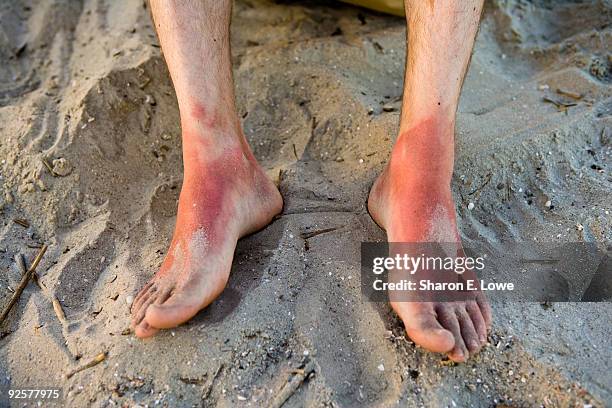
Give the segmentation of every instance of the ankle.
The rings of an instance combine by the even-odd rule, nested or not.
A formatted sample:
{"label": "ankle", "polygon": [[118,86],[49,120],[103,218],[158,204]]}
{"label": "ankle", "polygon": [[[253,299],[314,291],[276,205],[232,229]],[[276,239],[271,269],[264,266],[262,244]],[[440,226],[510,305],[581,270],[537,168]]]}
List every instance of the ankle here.
{"label": "ankle", "polygon": [[246,177],[251,171],[256,164],[250,152],[246,152],[240,142],[230,141],[225,140],[221,143],[208,140],[204,141],[193,142],[183,146],[183,154],[184,180],[200,179],[205,176],[208,179],[213,178],[222,182],[227,182],[237,178]]}
{"label": "ankle", "polygon": [[454,139],[455,115],[445,111],[434,111],[427,114],[412,114],[408,112],[403,115],[400,124],[397,142],[411,143],[411,141],[426,140],[444,145],[452,144]]}
{"label": "ankle", "polygon": [[414,124],[403,123],[389,161],[388,171],[392,174],[404,177],[420,180],[428,180],[436,185],[443,184],[450,187],[454,162],[454,122],[435,118],[431,118]]}

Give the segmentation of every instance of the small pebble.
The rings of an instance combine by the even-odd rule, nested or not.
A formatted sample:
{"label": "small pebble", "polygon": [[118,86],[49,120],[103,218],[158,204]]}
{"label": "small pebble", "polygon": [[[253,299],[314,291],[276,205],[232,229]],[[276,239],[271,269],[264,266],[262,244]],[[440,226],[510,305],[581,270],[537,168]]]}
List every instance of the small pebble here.
{"label": "small pebble", "polygon": [[129,296],[126,296],[126,302],[129,306],[130,305],[133,303],[134,299],[135,298],[131,295],[127,295]]}
{"label": "small pebble", "polygon": [[546,200],[545,207],[549,208],[553,205],[552,204],[551,200],[548,200],[547,202]]}
{"label": "small pebble", "polygon": [[379,364],[381,365],[377,365],[379,366],[377,367],[380,372],[381,370],[381,372],[385,370],[385,368],[383,364]]}
{"label": "small pebble", "polygon": [[470,211],[474,209],[475,208],[475,204],[472,202],[470,202],[467,207]]}

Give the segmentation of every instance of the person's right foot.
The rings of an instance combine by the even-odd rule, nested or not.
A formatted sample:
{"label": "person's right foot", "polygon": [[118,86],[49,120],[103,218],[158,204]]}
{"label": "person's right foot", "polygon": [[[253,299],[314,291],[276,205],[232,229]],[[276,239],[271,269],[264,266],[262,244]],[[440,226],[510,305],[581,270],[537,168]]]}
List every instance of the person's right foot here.
{"label": "person's right foot", "polygon": [[131,306],[132,326],[137,336],[143,338],[152,336],[160,329],[172,328],[185,322],[211,303],[223,290],[228,280],[235,248],[239,238],[262,228],[270,222],[282,209],[283,202],[280,193],[255,160],[244,141],[239,143],[219,145],[218,140],[235,140],[217,131],[203,136],[199,132],[183,133],[185,172],[179,203],[174,235],[165,259],[159,271],[141,290]]}

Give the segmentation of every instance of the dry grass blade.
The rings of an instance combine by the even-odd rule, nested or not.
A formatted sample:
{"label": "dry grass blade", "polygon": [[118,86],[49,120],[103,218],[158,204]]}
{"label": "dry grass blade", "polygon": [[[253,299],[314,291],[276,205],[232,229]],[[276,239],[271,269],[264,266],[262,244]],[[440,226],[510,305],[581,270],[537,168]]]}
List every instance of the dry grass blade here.
{"label": "dry grass blade", "polygon": [[107,356],[107,352],[102,352],[95,357],[90,361],[84,365],[79,367],[72,371],[67,374],[66,377],[68,379],[70,378],[79,372],[80,372],[86,369],[93,367],[98,364],[105,360]]}
{"label": "dry grass blade", "polygon": [[66,317],[63,309],[60,302],[59,301],[54,295],[52,301],[52,302],[55,313],[58,319],[61,323],[65,323],[66,321]]}

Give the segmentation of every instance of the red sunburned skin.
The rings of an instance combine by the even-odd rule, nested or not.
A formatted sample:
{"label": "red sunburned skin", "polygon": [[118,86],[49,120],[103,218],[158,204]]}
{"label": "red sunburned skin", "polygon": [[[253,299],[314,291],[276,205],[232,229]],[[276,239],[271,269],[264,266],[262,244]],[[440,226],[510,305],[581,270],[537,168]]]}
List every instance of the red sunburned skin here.
{"label": "red sunburned skin", "polygon": [[264,226],[282,209],[282,199],[278,191],[252,157],[251,153],[243,150],[239,136],[217,130],[196,130],[191,127],[184,127],[183,143],[184,151],[184,179],[179,202],[174,236],[166,257],[159,271],[137,296],[132,305],[132,324],[138,337],[151,337],[158,329],[174,327],[188,320],[214,300],[222,291],[228,279],[237,239]]}
{"label": "red sunburned skin", "polygon": [[231,187],[248,187],[242,185],[249,180],[249,164],[241,149],[237,148],[227,148],[222,150],[221,154],[213,159],[208,159],[206,152],[192,152],[188,154],[190,162],[186,167],[183,187],[179,201],[178,214],[182,216],[181,223],[177,223],[177,232],[181,232],[181,228],[190,228],[194,225],[199,226],[206,225],[209,232],[209,238],[212,245],[215,241],[214,236],[219,225],[223,228],[227,228],[227,221],[233,212],[239,210],[238,198]]}
{"label": "red sunburned skin", "polygon": [[[456,223],[454,203],[450,187],[453,164],[453,127],[451,123],[433,116],[420,121],[401,133],[393,149],[388,165],[372,187],[368,201],[368,208],[374,220],[386,230],[388,242],[454,242],[460,248],[460,237]],[[390,304],[405,324],[407,333],[414,342],[431,351],[445,353],[454,361],[464,361],[479,350],[486,341],[486,335],[491,319],[490,309],[481,293],[477,292],[473,298],[450,303],[433,300],[426,302],[400,300],[390,296]]]}
{"label": "red sunburned skin", "polygon": [[211,128],[215,127],[218,123],[218,115],[215,109],[209,110],[203,105],[197,102],[194,102],[191,107],[191,113],[192,117],[197,123],[205,128]]}
{"label": "red sunburned skin", "polygon": [[[397,165],[439,176],[446,177],[451,181],[454,151],[454,124],[446,120],[440,119],[436,116],[431,116],[402,132],[399,136],[393,149],[389,165]],[[407,176],[419,176],[418,172],[412,171]]]}
{"label": "red sunburned skin", "polygon": [[374,185],[370,194],[369,208],[375,221],[388,231],[389,241],[408,242],[428,241],[431,229],[439,235],[441,223],[448,224],[449,233],[445,236],[453,241],[457,240],[454,211],[454,204],[450,190],[453,160],[452,131],[442,128],[435,119],[427,119],[412,127],[400,135],[392,152],[388,165]]}

